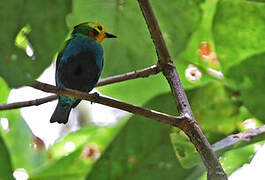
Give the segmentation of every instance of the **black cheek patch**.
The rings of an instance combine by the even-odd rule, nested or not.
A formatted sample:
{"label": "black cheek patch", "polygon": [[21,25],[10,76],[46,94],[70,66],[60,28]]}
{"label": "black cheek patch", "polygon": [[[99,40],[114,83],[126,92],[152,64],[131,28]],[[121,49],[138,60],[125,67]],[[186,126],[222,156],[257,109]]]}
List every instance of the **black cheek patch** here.
{"label": "black cheek patch", "polygon": [[99,33],[96,29],[93,29],[94,36],[97,36]]}

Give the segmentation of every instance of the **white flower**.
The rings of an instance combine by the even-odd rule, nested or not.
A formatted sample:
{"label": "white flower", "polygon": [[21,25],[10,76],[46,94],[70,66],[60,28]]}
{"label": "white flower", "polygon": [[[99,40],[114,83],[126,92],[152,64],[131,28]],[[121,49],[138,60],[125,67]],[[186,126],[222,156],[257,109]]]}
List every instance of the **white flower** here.
{"label": "white flower", "polygon": [[202,76],[202,74],[197,67],[191,64],[189,64],[187,69],[185,71],[185,76],[189,81],[194,83],[200,81],[200,80]]}

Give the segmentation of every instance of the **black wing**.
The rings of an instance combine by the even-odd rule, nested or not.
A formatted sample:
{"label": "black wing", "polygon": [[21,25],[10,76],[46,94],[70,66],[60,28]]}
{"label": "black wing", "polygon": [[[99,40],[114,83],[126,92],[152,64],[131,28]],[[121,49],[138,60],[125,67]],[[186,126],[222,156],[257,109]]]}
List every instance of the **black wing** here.
{"label": "black wing", "polygon": [[64,63],[60,65],[60,69],[58,69],[58,75],[59,80],[63,85],[65,87],[82,91],[90,92],[95,86],[99,78],[100,72],[100,70],[96,63],[96,56],[90,53],[86,52],[82,52],[75,56],[72,56],[68,58],[65,62],[61,62]]}

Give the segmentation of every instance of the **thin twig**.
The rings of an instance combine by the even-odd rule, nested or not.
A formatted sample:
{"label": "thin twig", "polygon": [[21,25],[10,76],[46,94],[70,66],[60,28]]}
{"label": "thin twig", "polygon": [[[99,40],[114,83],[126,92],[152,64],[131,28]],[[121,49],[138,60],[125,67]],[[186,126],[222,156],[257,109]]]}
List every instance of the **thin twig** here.
{"label": "thin twig", "polygon": [[148,109],[146,109],[133,105],[113,99],[106,97],[101,96],[97,96],[94,94],[90,94],[83,92],[66,88],[62,89],[64,90],[60,90],[55,86],[54,86],[36,81],[35,83],[30,86],[34,88],[41,90],[45,92],[54,93],[59,95],[63,95],[85,100],[105,105],[107,106],[116,108],[129,112],[149,118],[159,121],[163,123],[171,125],[177,127],[183,120],[187,118],[186,116],[174,116],[163,113]]}
{"label": "thin twig", "polygon": [[[265,125],[262,126],[244,131],[239,133],[230,135],[217,142],[212,145],[212,147],[214,151],[217,156],[222,156],[224,153],[235,149],[244,147],[251,144],[265,140]],[[197,166],[200,166],[204,163],[200,162],[196,162],[198,163],[192,165],[196,166],[195,165],[199,168],[196,168],[198,172],[202,168]],[[204,172],[199,172],[199,174],[202,174]]]}
{"label": "thin twig", "polygon": [[130,72],[123,74],[118,75],[105,78],[101,80],[97,83],[97,86],[103,86],[105,85],[114,83],[128,80],[133,79],[140,78],[145,78],[151,75],[157,74],[162,71],[160,69],[157,65],[154,65],[147,68],[141,70]]}
{"label": "thin twig", "polygon": [[0,104],[0,110],[7,110],[21,108],[23,107],[36,106],[52,101],[58,98],[57,97],[56,95],[52,95],[47,97],[46,97],[33,100],[26,101],[20,102],[10,103],[4,104]]}
{"label": "thin twig", "polygon": [[194,118],[187,98],[179,78],[178,74],[174,65],[172,61],[167,47],[156,18],[150,3],[149,0],[138,0],[141,9],[149,29],[152,38],[155,46],[159,61],[158,62],[161,68],[163,73],[167,80],[169,84],[180,114],[187,114],[191,118],[182,121],[181,129],[187,134],[199,153],[206,167],[208,173],[207,174],[208,179],[221,180],[227,179],[227,176],[217,158],[214,153],[214,152],[209,143],[196,122]]}
{"label": "thin twig", "polygon": [[241,132],[237,134],[230,135],[223,139],[219,141],[212,145],[212,146],[214,150],[217,155],[222,155],[223,153],[232,149],[240,148],[241,147],[251,144],[264,140],[265,140],[265,125],[259,127],[242,132]]}

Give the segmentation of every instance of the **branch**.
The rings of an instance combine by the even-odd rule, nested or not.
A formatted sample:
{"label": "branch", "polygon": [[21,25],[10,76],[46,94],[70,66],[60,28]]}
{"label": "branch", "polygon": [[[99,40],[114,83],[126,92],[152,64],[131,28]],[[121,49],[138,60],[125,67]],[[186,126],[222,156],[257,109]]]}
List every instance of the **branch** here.
{"label": "branch", "polygon": [[[60,90],[55,86],[54,86],[36,81],[31,87],[41,90],[45,92],[54,93],[59,95],[63,95],[85,100],[105,105],[111,107],[116,108],[132,113],[156,120],[163,123],[178,127],[180,122],[187,118],[186,116],[174,116],[163,113],[148,109],[146,109],[133,105],[113,99],[93,94],[89,94],[84,92],[79,91],[66,88],[62,89],[64,90]],[[41,102],[41,99],[37,100]],[[4,106],[3,104],[2,107]]]}
{"label": "branch", "polygon": [[7,110],[20,108],[24,107],[33,106],[33,105],[37,106],[54,100],[58,98],[57,97],[56,95],[52,95],[50,96],[38,99],[27,101],[11,103],[4,104],[0,104],[0,110]]}
{"label": "branch", "polygon": [[223,153],[232,149],[240,148],[240,147],[255,143],[260,141],[265,140],[265,125],[263,125],[263,126],[252,129],[236,134],[230,135],[223,139],[219,141],[212,145],[213,148],[217,155],[222,155]]}
{"label": "branch", "polygon": [[[159,73],[162,70],[157,66],[159,65],[152,65],[154,66],[147,67],[147,68],[123,74],[113,76],[102,79],[97,83],[97,87],[115,83],[133,79],[140,78],[145,78],[151,76],[149,75],[154,75]],[[25,107],[33,106],[33,105],[37,106],[53,100],[57,99],[57,96],[53,95],[54,96],[51,96],[34,100],[25,101],[21,102],[10,103],[4,104],[0,104],[0,110],[4,110],[15,109]]]}
{"label": "branch", "polygon": [[194,145],[199,153],[206,167],[207,171],[207,179],[221,180],[228,179],[212,148],[208,141],[202,132],[194,118],[187,98],[179,78],[178,74],[174,65],[172,61],[167,47],[156,18],[150,3],[149,0],[138,0],[141,9],[144,17],[148,26],[150,33],[154,43],[159,61],[158,62],[161,68],[163,73],[167,80],[169,84],[180,114],[186,114],[191,118],[183,120],[180,127],[189,137],[191,141]]}
{"label": "branch", "polygon": [[162,71],[161,70],[157,65],[154,65],[144,69],[131,72],[130,72],[123,74],[113,76],[106,78],[103,79],[98,82],[96,86],[103,86],[105,85],[114,83],[128,80],[132,79],[141,78],[139,77],[144,78],[149,77],[151,75],[157,74]]}

